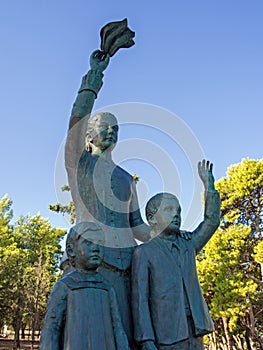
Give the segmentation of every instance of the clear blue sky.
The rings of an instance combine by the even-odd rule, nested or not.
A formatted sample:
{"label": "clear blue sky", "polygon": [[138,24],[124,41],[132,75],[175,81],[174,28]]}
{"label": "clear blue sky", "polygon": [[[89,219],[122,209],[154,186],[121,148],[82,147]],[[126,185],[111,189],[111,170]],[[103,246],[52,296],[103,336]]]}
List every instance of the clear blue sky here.
{"label": "clear blue sky", "polygon": [[[136,32],[136,45],[129,49],[121,50],[113,57],[105,74],[104,85],[95,106],[98,109],[108,105],[131,102],[151,104],[170,111],[180,117],[192,131],[194,138],[199,141],[206,157],[214,162],[216,179],[223,177],[229,165],[240,162],[243,157],[262,159],[263,99],[263,49],[262,45],[263,31],[263,0],[191,0],[148,1],[26,0],[0,0],[0,31],[1,53],[0,75],[1,109],[1,165],[0,196],[8,193],[14,204],[15,217],[26,213],[36,214],[39,210],[43,216],[49,217],[53,225],[68,227],[68,223],[60,216],[48,210],[48,204],[57,202],[54,181],[55,166],[57,155],[66,133],[69,115],[82,76],[88,69],[89,54],[99,46],[99,30],[105,23],[127,17],[131,28]],[[157,145],[173,158],[178,170],[178,175],[158,169],[158,159],[150,164],[142,162],[143,154],[138,154],[138,159],[124,162],[131,173],[137,173],[147,188],[146,197],[161,190],[158,178],[170,177],[182,181],[182,201],[188,206],[186,197],[191,198],[192,183],[184,184],[189,166],[183,169],[182,165],[187,162],[187,152],[180,154],[163,135],[153,135],[153,147]],[[142,130],[133,125],[131,129],[124,125],[120,140],[135,138],[142,140],[151,134],[149,126]],[[149,121],[151,116],[143,116]]]}

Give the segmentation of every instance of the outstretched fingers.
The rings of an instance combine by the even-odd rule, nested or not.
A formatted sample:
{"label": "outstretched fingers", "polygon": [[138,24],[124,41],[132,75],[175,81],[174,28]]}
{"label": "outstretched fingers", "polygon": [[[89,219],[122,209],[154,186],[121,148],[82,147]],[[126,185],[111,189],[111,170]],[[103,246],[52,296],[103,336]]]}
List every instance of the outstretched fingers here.
{"label": "outstretched fingers", "polygon": [[198,162],[198,170],[201,171],[208,171],[212,172],[213,168],[213,163],[212,163],[208,160],[203,159],[203,160]]}
{"label": "outstretched fingers", "polygon": [[[206,162],[206,167],[207,171],[208,171],[212,172],[213,168],[213,163],[211,163],[208,159]],[[204,160],[203,160],[204,162],[206,161]]]}
{"label": "outstretched fingers", "polygon": [[209,161],[204,159],[198,163],[198,171],[200,178],[202,181],[206,190],[210,190],[213,191],[214,189],[214,184],[213,167],[213,163],[212,163]]}

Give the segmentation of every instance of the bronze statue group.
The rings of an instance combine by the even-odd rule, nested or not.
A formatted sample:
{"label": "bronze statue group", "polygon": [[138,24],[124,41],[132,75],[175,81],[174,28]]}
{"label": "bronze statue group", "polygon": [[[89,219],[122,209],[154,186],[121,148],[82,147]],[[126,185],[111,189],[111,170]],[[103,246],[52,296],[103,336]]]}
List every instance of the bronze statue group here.
{"label": "bronze statue group", "polygon": [[[126,350],[130,349],[157,350],[196,350],[203,349],[203,336],[214,331],[213,323],[199,285],[195,262],[196,256],[212,236],[219,225],[220,211],[220,202],[219,195],[214,186],[213,165],[209,161],[203,160],[198,163],[199,176],[204,185],[205,208],[203,222],[192,232],[180,230],[181,220],[181,208],[177,197],[170,193],[158,193],[149,200],[146,206],[146,216],[148,224],[143,222],[139,209],[135,181],[131,175],[112,161],[111,153],[118,140],[118,125],[115,116],[106,112],[90,117],[94,102],[102,85],[103,72],[109,64],[110,57],[121,47],[129,47],[134,33],[128,30],[127,24],[122,21],[102,29],[103,47],[92,54],[90,60],[91,69],[83,78],[71,115],[65,153],[66,166],[69,184],[76,211],[76,225],[69,230],[66,241],[66,252],[72,268],[54,286],[50,295],[40,341],[40,350]],[[140,240],[142,244],[138,246],[135,239]]]}

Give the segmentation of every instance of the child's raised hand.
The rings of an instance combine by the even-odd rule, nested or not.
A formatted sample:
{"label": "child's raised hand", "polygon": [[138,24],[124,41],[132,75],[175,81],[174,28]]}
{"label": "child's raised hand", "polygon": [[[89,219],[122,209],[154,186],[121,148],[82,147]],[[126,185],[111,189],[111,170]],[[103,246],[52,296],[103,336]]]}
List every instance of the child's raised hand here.
{"label": "child's raised hand", "polygon": [[204,159],[198,163],[198,171],[200,178],[202,181],[204,185],[205,190],[215,191],[214,182],[214,178],[212,170],[213,170],[213,163],[212,163],[209,161]]}

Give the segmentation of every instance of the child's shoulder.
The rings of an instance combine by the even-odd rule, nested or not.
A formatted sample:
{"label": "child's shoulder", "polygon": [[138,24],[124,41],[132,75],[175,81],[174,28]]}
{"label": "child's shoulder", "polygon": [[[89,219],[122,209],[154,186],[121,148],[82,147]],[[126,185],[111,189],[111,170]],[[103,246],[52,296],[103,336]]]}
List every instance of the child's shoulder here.
{"label": "child's shoulder", "polygon": [[103,276],[98,272],[97,275],[98,281],[100,281],[103,286],[107,289],[112,289],[113,287],[111,283]]}
{"label": "child's shoulder", "polygon": [[59,280],[58,282],[65,285],[67,288],[72,289],[76,289],[88,287],[92,287],[100,289],[110,289],[111,285],[109,283],[100,273],[90,274],[84,273],[76,270],[69,273]]}
{"label": "child's shoulder", "polygon": [[146,254],[153,249],[155,249],[158,238],[156,237],[140,245],[135,248],[134,254]]}

